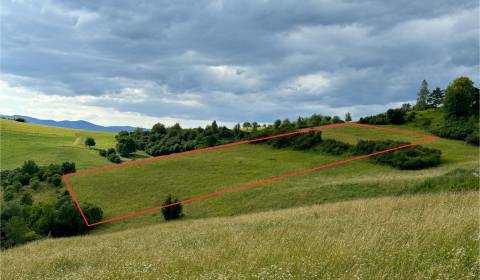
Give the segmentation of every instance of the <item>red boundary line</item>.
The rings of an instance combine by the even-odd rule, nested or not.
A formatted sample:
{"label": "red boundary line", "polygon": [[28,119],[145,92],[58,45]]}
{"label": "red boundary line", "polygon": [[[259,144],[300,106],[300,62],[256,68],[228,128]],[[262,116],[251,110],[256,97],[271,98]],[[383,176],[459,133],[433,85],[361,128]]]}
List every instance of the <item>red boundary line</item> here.
{"label": "red boundary line", "polygon": [[[189,151],[173,154],[144,159],[113,165],[90,169],[63,175],[65,183],[86,225],[90,227],[151,212],[179,204],[183,204],[199,200],[256,186],[300,175],[314,171],[355,161],[385,153],[438,140],[438,137],[414,132],[372,125],[349,122],[326,125],[314,128],[304,129],[282,134],[249,140],[242,141],[221,145]],[[397,133],[412,135],[426,139],[397,147],[351,158],[331,163],[290,173],[275,177],[269,178],[255,182],[195,197],[174,203],[151,208],[116,217],[90,224],[87,219],[79,203],[67,178],[71,176],[95,172],[107,169],[113,169],[127,166],[139,163],[147,163],[158,160],[206,151],[220,149],[250,143],[277,138],[335,127],[343,126],[347,124],[357,126],[389,131]]]}

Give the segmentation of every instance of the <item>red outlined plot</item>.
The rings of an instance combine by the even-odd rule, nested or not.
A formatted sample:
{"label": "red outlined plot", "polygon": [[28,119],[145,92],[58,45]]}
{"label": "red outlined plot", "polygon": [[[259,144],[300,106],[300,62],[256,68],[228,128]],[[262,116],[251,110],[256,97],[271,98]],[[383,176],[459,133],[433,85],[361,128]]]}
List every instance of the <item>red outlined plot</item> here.
{"label": "red outlined plot", "polygon": [[[90,227],[143,214],[155,211],[179,204],[183,204],[237,191],[296,176],[326,168],[340,165],[374,156],[385,153],[438,140],[438,137],[414,132],[390,128],[350,122],[334,124],[312,128],[299,130],[287,133],[266,137],[242,141],[216,146],[157,157],[148,158],[119,164],[90,169],[64,175],[63,179],[86,225]],[[212,150],[220,149],[271,139],[326,129],[343,126],[349,125],[365,127],[371,129],[384,130],[396,133],[411,135],[423,138],[425,139],[393,148],[334,162],[274,177],[269,178],[219,191],[198,196],[167,205],[163,205],[111,218],[93,223],[89,223],[82,209],[78,200],[75,195],[67,177],[82,175],[87,173],[98,172],[102,170],[118,168],[135,164],[144,164],[153,161],[159,160]]]}

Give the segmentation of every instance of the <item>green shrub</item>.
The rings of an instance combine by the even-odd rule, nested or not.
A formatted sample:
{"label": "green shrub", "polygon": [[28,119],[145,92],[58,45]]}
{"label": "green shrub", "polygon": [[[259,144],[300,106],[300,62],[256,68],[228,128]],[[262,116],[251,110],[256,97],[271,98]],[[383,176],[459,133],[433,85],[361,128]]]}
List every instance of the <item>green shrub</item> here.
{"label": "green shrub", "polygon": [[25,193],[22,197],[20,201],[21,204],[31,206],[33,203],[33,198],[31,194],[29,193]]}
{"label": "green shrub", "polygon": [[67,174],[76,172],[76,170],[75,163],[71,162],[63,162],[61,166],[61,170],[62,174]]}
{"label": "green shrub", "polygon": [[20,192],[20,191],[23,187],[23,186],[20,182],[16,181],[11,185],[11,187],[12,191],[19,192]]}
{"label": "green shrub", "polygon": [[293,137],[291,144],[295,150],[304,150],[309,149],[320,143],[322,140],[321,135],[321,131],[313,131],[306,133],[298,134],[294,136]]}
{"label": "green shrub", "polygon": [[34,190],[38,190],[38,189],[40,186],[40,182],[38,178],[36,177],[32,177],[34,178],[31,178],[29,182],[29,186]]}
{"label": "green shrub", "polygon": [[91,147],[96,145],[96,144],[95,140],[91,137],[87,137],[84,143],[86,146]]}
{"label": "green shrub", "polygon": [[14,216],[6,223],[5,228],[5,247],[10,247],[16,245],[22,244],[28,241],[34,240],[39,237],[34,231],[30,230],[24,219],[18,216]]}
{"label": "green shrub", "polygon": [[39,168],[37,164],[32,160],[26,160],[21,168],[22,172],[26,174],[32,175],[36,174],[39,170]]}
{"label": "green shrub", "polygon": [[479,146],[480,144],[479,132],[478,131],[474,131],[466,137],[465,141],[470,144]]}
{"label": "green shrub", "polygon": [[7,201],[11,201],[14,197],[14,193],[12,191],[8,190],[3,192],[3,197],[4,201],[9,202]]}
{"label": "green shrub", "polygon": [[459,119],[459,120],[448,119],[444,121],[442,125],[431,129],[432,133],[440,137],[453,139],[460,140],[465,140],[468,135],[473,133],[475,129],[475,125],[468,121]]}
{"label": "green shrub", "polygon": [[[85,233],[89,228],[85,223],[76,205],[69,196],[60,199],[57,205],[54,218],[52,231],[51,232],[53,236],[70,236]],[[83,211],[89,223],[99,222],[102,218],[103,214],[102,210],[98,207],[88,203],[86,203],[81,205]]]}
{"label": "green shrub", "polygon": [[116,146],[117,150],[122,156],[126,156],[136,151],[136,145],[134,140],[130,138],[120,137],[116,139],[118,142]]}
{"label": "green shrub", "polygon": [[385,113],[381,113],[381,114],[371,116],[361,117],[359,121],[359,123],[370,124],[376,125],[380,125],[387,124],[387,117]]}
{"label": "green shrub", "polygon": [[[379,163],[387,164],[399,169],[419,169],[437,166],[441,161],[441,151],[437,149],[426,148],[422,146],[414,146],[380,154],[370,158]],[[355,147],[356,154],[369,154],[389,149],[407,144],[408,143],[388,140],[382,141],[360,140]]]}
{"label": "green shrub", "polygon": [[48,176],[47,182],[56,187],[62,186],[61,185],[62,181],[62,177],[58,174],[55,174],[53,175],[49,177]]}
{"label": "green shrub", "polygon": [[339,141],[338,141],[331,139],[327,139],[322,141],[321,145],[319,145],[319,149],[323,152],[330,154],[336,155],[340,155],[350,153],[354,150],[354,146],[350,144]]}
{"label": "green shrub", "polygon": [[116,154],[116,152],[115,148],[108,148],[106,151],[106,156],[110,155],[111,154]]}
{"label": "green shrub", "polygon": [[55,164],[51,164],[46,167],[42,168],[41,175],[42,180],[47,181],[49,180],[49,177],[51,177],[55,175],[62,175],[62,170],[60,165]]}
{"label": "green shrub", "polygon": [[13,183],[13,180],[15,173],[13,170],[1,170],[0,173],[0,185],[2,188],[9,185]]}
{"label": "green shrub", "polygon": [[55,206],[50,204],[43,204],[41,203],[32,207],[31,208],[30,213],[27,221],[31,228],[37,233],[42,235],[46,235],[50,234],[54,226],[55,214]]}
{"label": "green shrub", "polygon": [[115,153],[110,153],[109,155],[108,153],[107,159],[112,162],[115,163],[121,163],[121,158]]}
{"label": "green shrub", "polygon": [[100,156],[105,157],[106,157],[107,153],[105,149],[99,149],[98,151]]}
{"label": "green shrub", "polygon": [[31,174],[20,171],[15,175],[14,180],[15,182],[19,182],[22,186],[28,185],[28,184],[30,180],[33,176]]}
{"label": "green shrub", "polygon": [[388,109],[386,113],[386,122],[390,124],[401,124],[405,122],[405,120],[406,112],[401,108],[397,108],[399,109]]}
{"label": "green shrub", "polygon": [[[182,212],[183,208],[182,204],[177,204],[164,208],[162,208],[162,213],[164,217],[165,220],[168,220],[177,219],[183,216]],[[178,202],[178,200],[171,197],[173,196],[169,195],[168,196],[162,205],[164,206],[173,204]]]}
{"label": "green shrub", "polygon": [[90,224],[101,221],[103,217],[103,211],[101,208],[90,203],[83,203],[81,206],[85,216],[87,220]]}
{"label": "green shrub", "polygon": [[441,160],[441,150],[427,148],[420,146],[414,146],[403,149],[397,150],[392,153],[392,159],[390,163],[392,166],[401,169],[405,169],[409,170],[420,169],[436,166],[440,164]]}

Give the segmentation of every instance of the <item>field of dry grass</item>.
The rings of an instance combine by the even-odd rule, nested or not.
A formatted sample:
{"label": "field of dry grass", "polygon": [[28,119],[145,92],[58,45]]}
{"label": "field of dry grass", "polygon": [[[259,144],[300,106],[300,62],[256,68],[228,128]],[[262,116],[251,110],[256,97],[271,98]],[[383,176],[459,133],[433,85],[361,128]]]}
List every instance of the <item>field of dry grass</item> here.
{"label": "field of dry grass", "polygon": [[479,279],[479,250],[478,222],[479,192],[468,192],[359,200],[228,217],[181,221],[119,232],[61,239],[37,241],[2,253],[2,279]]}

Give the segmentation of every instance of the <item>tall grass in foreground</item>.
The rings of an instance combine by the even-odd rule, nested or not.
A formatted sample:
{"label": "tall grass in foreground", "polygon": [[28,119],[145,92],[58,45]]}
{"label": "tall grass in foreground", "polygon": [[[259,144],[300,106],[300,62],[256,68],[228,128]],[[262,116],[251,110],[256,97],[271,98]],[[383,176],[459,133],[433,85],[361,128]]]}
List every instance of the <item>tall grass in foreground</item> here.
{"label": "tall grass in foreground", "polygon": [[179,221],[138,229],[107,234],[41,241],[2,252],[2,279],[479,279],[478,192],[467,192],[362,200],[275,211],[224,218]]}

